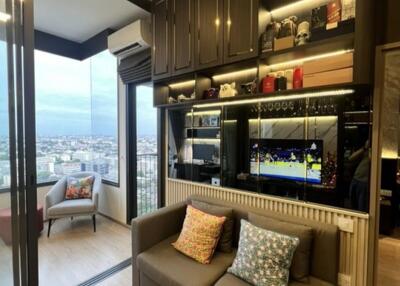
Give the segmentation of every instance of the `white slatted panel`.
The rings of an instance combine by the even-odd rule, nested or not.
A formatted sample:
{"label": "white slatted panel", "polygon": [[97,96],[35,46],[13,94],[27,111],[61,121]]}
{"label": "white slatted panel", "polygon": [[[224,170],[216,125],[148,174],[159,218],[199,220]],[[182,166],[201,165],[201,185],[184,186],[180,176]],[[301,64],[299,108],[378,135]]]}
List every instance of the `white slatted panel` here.
{"label": "white slatted panel", "polygon": [[186,181],[171,179],[167,179],[166,194],[166,205],[169,205],[186,200],[188,196],[196,194],[232,202],[244,205],[263,209],[280,213],[318,221],[325,223],[338,225],[338,219],[341,218],[353,221],[353,232],[348,232],[340,228],[340,263],[339,268],[340,276],[347,277],[351,280],[348,285],[357,286],[362,286],[366,285],[367,266],[367,250],[369,217],[368,215],[325,206],[264,195],[208,185],[199,184]]}

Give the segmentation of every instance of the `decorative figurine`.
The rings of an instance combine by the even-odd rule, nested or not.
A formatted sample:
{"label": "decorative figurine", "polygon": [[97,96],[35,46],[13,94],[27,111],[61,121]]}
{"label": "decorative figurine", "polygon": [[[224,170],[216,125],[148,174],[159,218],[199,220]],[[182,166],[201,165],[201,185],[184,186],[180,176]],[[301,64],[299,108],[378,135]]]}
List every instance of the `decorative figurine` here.
{"label": "decorative figurine", "polygon": [[296,47],[297,46],[303,45],[310,41],[311,36],[310,27],[310,23],[306,21],[302,21],[298,26],[297,33],[295,40]]}
{"label": "decorative figurine", "polygon": [[236,84],[234,81],[233,83],[229,84],[224,84],[220,86],[220,90],[219,94],[220,98],[233,97],[237,95]]}
{"label": "decorative figurine", "polygon": [[253,94],[257,93],[257,78],[256,78],[251,82],[249,82],[241,85],[241,87],[244,91],[245,94]]}
{"label": "decorative figurine", "polygon": [[175,98],[170,96],[168,99],[168,103],[171,104],[177,103],[178,102]]}
{"label": "decorative figurine", "polygon": [[279,38],[284,38],[290,36],[296,36],[296,33],[297,27],[296,23],[298,19],[296,16],[291,16],[285,19],[281,22],[281,26],[278,39]]}
{"label": "decorative figurine", "polygon": [[273,46],[274,38],[278,36],[281,26],[281,24],[277,22],[273,21],[267,25],[265,32],[262,34],[261,39],[261,48],[262,52],[266,52],[271,51],[273,50]]}
{"label": "decorative figurine", "polygon": [[209,88],[209,89],[204,91],[203,94],[203,99],[213,99],[218,98],[219,92],[220,91],[216,88]]}

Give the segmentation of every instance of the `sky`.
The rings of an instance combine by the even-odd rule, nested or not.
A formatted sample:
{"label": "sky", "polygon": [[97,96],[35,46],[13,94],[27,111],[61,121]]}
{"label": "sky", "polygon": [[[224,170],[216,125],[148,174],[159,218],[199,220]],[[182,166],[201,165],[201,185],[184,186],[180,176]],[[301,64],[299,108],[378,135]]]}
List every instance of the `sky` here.
{"label": "sky", "polygon": [[[116,136],[118,131],[117,95],[118,91],[117,68],[117,60],[107,50],[85,61],[79,61],[35,50],[35,81],[36,103],[36,128],[37,136],[88,135],[97,135]],[[152,96],[152,88],[141,86],[138,90],[138,136],[150,136],[156,134],[156,111],[153,107]],[[7,136],[7,79],[5,42],[0,41],[0,136]]]}

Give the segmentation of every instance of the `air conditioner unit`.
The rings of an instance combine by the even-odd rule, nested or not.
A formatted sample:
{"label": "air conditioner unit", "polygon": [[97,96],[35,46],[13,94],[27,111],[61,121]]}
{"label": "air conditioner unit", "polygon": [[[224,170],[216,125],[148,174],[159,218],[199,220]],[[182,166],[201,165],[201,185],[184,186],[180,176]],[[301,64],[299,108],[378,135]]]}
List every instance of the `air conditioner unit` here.
{"label": "air conditioner unit", "polygon": [[152,42],[152,37],[151,33],[150,24],[144,20],[138,20],[134,22],[115,32],[108,37],[108,48],[110,52],[120,58],[124,58],[142,51],[151,47]]}

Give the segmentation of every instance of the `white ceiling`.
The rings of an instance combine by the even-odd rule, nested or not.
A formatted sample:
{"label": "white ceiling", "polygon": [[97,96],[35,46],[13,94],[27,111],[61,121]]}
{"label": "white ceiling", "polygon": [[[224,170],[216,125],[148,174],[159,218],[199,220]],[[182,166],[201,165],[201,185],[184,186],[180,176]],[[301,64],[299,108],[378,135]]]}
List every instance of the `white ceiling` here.
{"label": "white ceiling", "polygon": [[80,43],[88,39],[107,28],[118,29],[140,18],[150,17],[146,11],[126,0],[34,0],[34,11],[35,29],[57,36]]}

